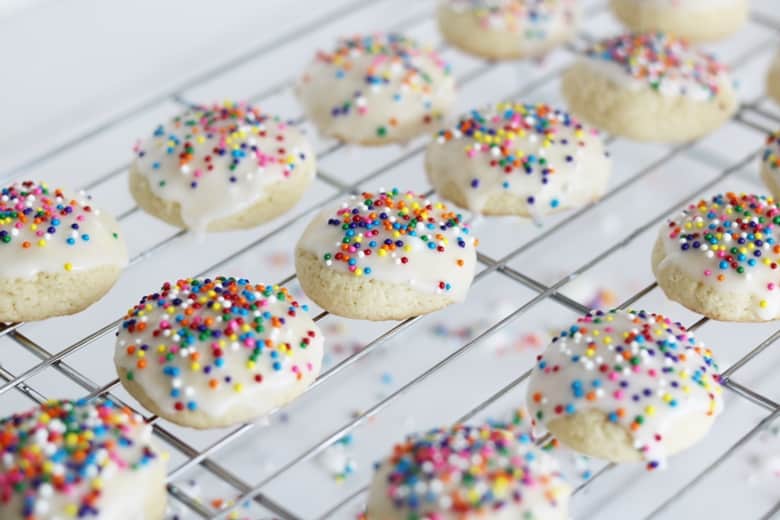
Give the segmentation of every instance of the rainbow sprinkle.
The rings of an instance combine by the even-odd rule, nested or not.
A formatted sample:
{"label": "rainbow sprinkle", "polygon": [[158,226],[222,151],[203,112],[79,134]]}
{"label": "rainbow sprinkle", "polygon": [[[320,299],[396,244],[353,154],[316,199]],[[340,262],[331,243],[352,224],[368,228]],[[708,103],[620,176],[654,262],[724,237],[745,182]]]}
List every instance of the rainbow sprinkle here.
{"label": "rainbow sprinkle", "polygon": [[[223,176],[227,185],[238,183],[243,174],[250,179],[255,175],[262,175],[268,168],[279,165],[284,178],[288,177],[308,158],[304,149],[288,149],[286,131],[288,125],[279,118],[263,114],[259,108],[245,102],[227,101],[221,104],[194,107],[185,113],[175,117],[166,125],[159,125],[154,131],[150,139],[144,143],[137,143],[133,149],[139,161],[143,159],[152,180],[161,188],[165,188],[168,182],[167,177],[161,174],[155,182],[153,172],[169,169],[178,171],[191,189],[197,189],[203,177],[213,173]],[[271,143],[264,146],[260,143]]]}
{"label": "rainbow sprinkle", "polygon": [[161,408],[176,413],[202,411],[211,414],[210,405],[246,391],[250,385],[280,385],[279,375],[297,382],[314,372],[315,366],[298,355],[320,340],[319,332],[311,322],[296,322],[296,318],[305,315],[309,308],[295,301],[284,287],[254,284],[244,279],[217,277],[213,279],[185,279],[163,284],[160,291],[143,297],[124,317],[118,333],[117,360],[125,369],[125,378],[136,381],[142,372],[153,371],[148,377],[159,377],[168,390],[168,402]]}
{"label": "rainbow sprinkle", "polygon": [[603,412],[608,421],[624,426],[633,436],[640,452],[648,462],[648,470],[663,464],[665,454],[661,443],[668,426],[667,419],[686,413],[712,416],[720,413],[722,406],[722,391],[711,351],[698,342],[683,326],[661,315],[637,311],[622,311],[612,310],[591,312],[560,333],[538,358],[529,383],[529,410],[537,423],[547,423],[555,419],[594,409]]}
{"label": "rainbow sprinkle", "polygon": [[[11,416],[0,421],[0,448],[3,463],[0,472],[0,502],[5,508],[14,497],[20,497],[21,510],[18,517],[27,520],[55,517],[70,518],[101,517],[101,502],[105,501],[102,490],[116,472],[141,471],[159,457],[146,440],[149,428],[140,417],[126,408],[120,408],[105,400],[80,401],[50,401],[31,411]],[[64,511],[51,511],[49,501],[65,501]]]}
{"label": "rainbow sprinkle", "polygon": [[533,517],[534,505],[523,498],[528,493],[538,493],[544,497],[547,507],[565,507],[569,491],[554,461],[535,447],[530,436],[525,433],[482,426],[478,427],[459,425],[449,429],[433,429],[424,434],[410,436],[402,443],[396,445],[390,458],[381,464],[389,469],[386,484],[386,496],[397,509],[408,513],[407,518],[435,520],[455,515],[485,514],[500,511],[518,512],[517,518]]}
{"label": "rainbow sprinkle", "polygon": [[607,62],[617,65],[629,77],[642,82],[659,92],[672,95],[692,95],[693,91],[702,92],[709,98],[716,97],[721,89],[726,71],[726,67],[711,56],[690,46],[686,41],[663,33],[627,34],[607,39],[592,45],[584,52],[588,58],[601,62]]}
{"label": "rainbow sprinkle", "polygon": [[[340,248],[322,254],[322,261],[329,267],[339,266],[356,277],[374,275],[372,268],[363,265],[367,258],[377,257],[392,265],[415,267],[415,260],[423,252],[426,258],[444,253],[449,249],[466,250],[477,244],[469,235],[470,231],[460,214],[449,211],[445,204],[426,200],[410,192],[402,193],[397,189],[376,194],[366,192],[340,207],[327,221],[327,225],[341,230]],[[448,280],[441,280],[436,283],[436,292],[448,292],[453,288]],[[455,260],[457,267],[463,267],[466,263],[463,257]]]}
{"label": "rainbow sprinkle", "polygon": [[777,131],[767,137],[766,144],[766,148],[763,153],[762,158],[764,165],[773,171],[780,169],[780,131]]}
{"label": "rainbow sprinkle", "polygon": [[[330,113],[333,118],[342,118],[355,115],[364,116],[376,111],[378,115],[383,115],[386,108],[378,106],[375,94],[387,91],[390,110],[408,101],[420,104],[422,123],[428,124],[441,119],[443,114],[436,108],[433,99],[437,94],[440,86],[430,71],[437,71],[447,78],[451,77],[450,67],[435,51],[420,46],[416,41],[395,33],[356,36],[340,39],[332,52],[318,51],[314,62],[323,64],[333,69],[333,76],[338,80],[358,80],[362,86],[355,89],[349,97],[331,107]],[[404,123],[400,114],[390,116],[376,127],[375,136],[381,138],[390,137],[394,130]],[[304,85],[314,80],[314,73],[306,72],[301,80]]]}
{"label": "rainbow sprinkle", "polygon": [[550,35],[550,30],[559,18],[563,19],[567,25],[573,25],[575,18],[575,0],[508,0],[500,2],[495,2],[487,0],[449,0],[446,5],[456,12],[471,11],[478,20],[481,27],[487,30],[503,30],[520,34],[527,40],[546,40]]}

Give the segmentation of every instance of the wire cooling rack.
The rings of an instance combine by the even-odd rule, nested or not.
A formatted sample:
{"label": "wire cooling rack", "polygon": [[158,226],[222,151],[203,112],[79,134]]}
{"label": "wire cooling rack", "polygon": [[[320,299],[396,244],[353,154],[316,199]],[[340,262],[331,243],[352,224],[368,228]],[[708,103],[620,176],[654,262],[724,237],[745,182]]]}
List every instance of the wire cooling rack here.
{"label": "wire cooling rack", "polygon": [[[171,455],[168,489],[175,516],[198,518],[354,518],[365,499],[372,461],[387,453],[392,443],[410,431],[458,421],[483,420],[523,403],[524,383],[536,351],[499,359],[490,344],[538,326],[563,327],[589,307],[578,283],[588,279],[615,292],[619,308],[643,307],[684,321],[711,345],[721,362],[728,407],[705,442],[671,460],[669,470],[647,474],[641,467],[593,463],[584,478],[575,477],[574,518],[686,518],[705,513],[714,518],[772,518],[780,513],[780,495],[747,485],[744,453],[764,449],[755,442],[780,416],[780,389],[771,376],[780,359],[770,348],[780,336],[780,328],[772,324],[748,325],[714,323],[665,300],[649,273],[649,247],[662,220],[691,200],[718,191],[762,191],[756,172],[764,135],[780,125],[780,113],[763,95],[763,75],[776,45],[780,19],[772,16],[772,0],[757,2],[748,27],[737,38],[713,48],[731,65],[741,85],[743,104],[726,127],[701,141],[672,146],[643,145],[608,137],[616,168],[608,194],[598,203],[536,223],[507,218],[474,221],[475,234],[480,237],[479,270],[468,302],[435,314],[395,323],[357,323],[331,316],[313,306],[328,339],[328,366],[303,396],[261,423],[207,432],[188,431],[145,413],[119,386],[111,363],[113,335],[123,309],[168,278],[222,273],[281,283],[300,293],[288,255],[307,220],[317,208],[346,194],[395,185],[434,196],[421,171],[425,140],[377,149],[357,149],[311,135],[318,151],[318,182],[294,211],[256,230],[210,236],[206,242],[147,217],[134,205],[125,187],[131,138],[147,134],[155,122],[191,104],[225,97],[248,98],[270,111],[291,116],[299,112],[290,91],[295,77],[316,48],[327,47],[336,36],[369,28],[401,30],[436,45],[452,64],[460,87],[459,111],[503,98],[562,104],[558,91],[559,76],[585,42],[620,31],[601,0],[586,1],[583,29],[575,41],[540,63],[497,64],[466,57],[445,46],[436,33],[431,4],[409,0],[364,0],[342,3],[323,16],[304,20],[299,26],[109,120],[3,173],[2,178],[35,177],[92,191],[99,205],[117,215],[129,240],[132,258],[126,274],[104,301],[79,315],[40,323],[0,325],[0,409],[6,414],[49,398],[105,395],[144,414]],[[335,444],[354,434],[360,441],[352,451],[360,469],[338,484],[315,462]],[[444,339],[430,331],[440,325],[474,324],[468,330]],[[230,501],[203,500],[194,489],[196,479],[201,490],[230,497]],[[352,348],[335,348],[333,338],[352,337]],[[377,392],[375,374],[381,373],[385,384]]]}

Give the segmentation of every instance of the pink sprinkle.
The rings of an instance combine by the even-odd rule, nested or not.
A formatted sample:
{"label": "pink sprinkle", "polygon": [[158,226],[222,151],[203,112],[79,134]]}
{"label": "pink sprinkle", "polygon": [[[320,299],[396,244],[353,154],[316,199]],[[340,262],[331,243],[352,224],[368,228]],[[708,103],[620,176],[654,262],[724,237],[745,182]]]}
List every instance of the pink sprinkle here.
{"label": "pink sprinkle", "polygon": [[707,269],[704,271],[704,275],[706,276],[710,276],[712,274],[711,270]]}

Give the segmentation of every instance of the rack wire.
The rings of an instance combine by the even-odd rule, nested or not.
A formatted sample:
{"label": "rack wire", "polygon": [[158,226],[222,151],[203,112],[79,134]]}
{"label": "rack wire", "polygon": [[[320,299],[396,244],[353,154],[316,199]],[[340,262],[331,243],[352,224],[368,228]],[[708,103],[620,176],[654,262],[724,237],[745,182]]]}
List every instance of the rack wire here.
{"label": "rack wire", "polygon": [[[164,426],[157,417],[137,410],[151,424],[156,435],[186,457],[186,461],[169,472],[167,485],[170,495],[204,518],[227,518],[232,508],[217,510],[189,496],[174,481],[198,465],[239,492],[234,508],[246,500],[253,500],[276,517],[290,520],[300,518],[263,491],[272,482],[299,464],[316,456],[333,443],[387,408],[401,397],[534,307],[549,299],[580,314],[589,309],[561,292],[564,286],[629,244],[642,233],[658,226],[666,216],[752,162],[760,154],[760,147],[722,170],[715,176],[674,201],[595,257],[551,284],[545,284],[511,266],[510,261],[632,186],[696,145],[692,142],[672,147],[656,160],[610,190],[600,201],[571,213],[541,234],[519,245],[498,259],[479,252],[478,259],[483,268],[473,283],[478,284],[490,274],[497,273],[533,291],[533,297],[369,408],[299,453],[259,481],[246,482],[217,461],[218,454],[254,428],[254,424],[244,424],[200,451]],[[104,396],[129,407],[114,391],[119,383],[117,378],[101,386],[68,361],[68,357],[115,330],[120,322],[117,318],[56,353],[26,336],[21,323],[0,325],[0,337],[6,336],[40,361],[17,375],[0,365],[0,397],[13,389],[37,403],[52,397],[30,383],[31,378],[51,367],[83,389],[89,397]],[[192,104],[182,94],[183,90],[226,73],[258,57],[277,51],[280,46],[304,37],[311,29],[332,23],[356,9],[366,9],[380,0],[356,0],[315,19],[179,85],[172,90],[134,107],[1,175],[3,179],[13,177],[110,129],[136,114],[167,100],[183,106]],[[709,472],[726,461],[765,427],[780,417],[780,404],[733,378],[737,373],[780,338],[780,328],[750,350],[721,374],[723,386],[735,395],[765,410],[766,416],[705,468],[647,516],[656,518],[682,497]],[[380,176],[423,152],[424,144],[404,149],[398,156],[363,175],[356,182],[348,184],[320,169],[317,177],[334,188],[336,193],[308,209],[315,209],[349,193],[356,193],[361,185]],[[411,318],[396,324],[367,343],[363,349],[350,355],[322,373],[306,392],[315,392],[326,381],[337,376],[403,331],[415,327],[421,318]],[[772,131],[753,116],[780,126],[780,117],[762,108],[759,99],[741,106],[733,119],[735,123],[765,133]],[[289,219],[226,258],[221,259],[194,276],[217,271],[229,261],[261,246],[273,237],[282,234],[295,219]],[[464,413],[457,421],[464,422],[473,418],[523,383],[531,370],[523,373]],[[151,246],[131,259],[130,265],[154,261],[155,255],[165,248],[172,247],[188,232],[179,230]],[[519,99],[557,79],[563,69],[558,68],[525,85],[510,97]],[[252,101],[261,101],[292,88],[293,78],[278,82],[251,97]],[[91,190],[124,175],[129,165],[124,164],[101,175],[82,188]],[[322,513],[318,518],[329,518],[365,493],[368,486],[363,486]],[[457,80],[461,87],[489,72],[497,64],[485,62]],[[618,307],[626,309],[658,287],[653,282],[624,300]],[[600,478],[615,468],[610,463],[576,488],[575,494],[598,483]],[[428,20],[416,14],[396,24],[394,28],[409,28]],[[320,160],[345,148],[343,144],[330,144],[317,152]],[[754,13],[751,21],[773,30],[779,30],[774,21]],[[731,65],[738,68],[748,62],[759,48],[750,48]],[[575,43],[566,46],[566,52],[578,54],[578,45],[590,40],[589,34],[581,33]],[[596,16],[605,10],[603,2],[587,12],[586,17]],[[773,518],[780,510],[780,501],[760,518]],[[117,216],[122,222],[140,210],[134,207]],[[689,326],[694,331],[708,322],[703,317]],[[295,279],[294,272],[279,282],[284,286]],[[319,321],[328,314],[322,311],[314,320]],[[538,441],[545,444],[550,438],[544,437]]]}

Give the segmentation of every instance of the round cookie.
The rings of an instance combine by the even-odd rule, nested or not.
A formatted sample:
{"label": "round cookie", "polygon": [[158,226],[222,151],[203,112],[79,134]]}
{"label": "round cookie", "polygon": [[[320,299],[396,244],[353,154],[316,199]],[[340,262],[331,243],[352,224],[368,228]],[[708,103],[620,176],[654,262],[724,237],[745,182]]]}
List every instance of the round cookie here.
{"label": "round cookie", "polygon": [[255,227],[284,213],[294,206],[314,179],[316,170],[314,153],[309,143],[300,132],[281,119],[263,114],[258,108],[248,104],[227,102],[192,109],[157,127],[150,138],[135,147],[136,157],[130,168],[129,182],[130,190],[137,204],[148,213],[176,227],[201,231],[226,231]]}
{"label": "round cookie", "polygon": [[465,52],[485,58],[498,60],[535,57],[541,56],[573,37],[579,18],[579,10],[576,0],[441,0],[437,12],[439,29],[449,43]]}
{"label": "round cookie", "polygon": [[768,136],[765,150],[762,155],[761,177],[764,183],[776,199],[780,194],[780,130]]}
{"label": "round cookie", "polygon": [[667,297],[696,312],[716,320],[744,322],[759,322],[780,319],[780,244],[780,209],[773,199],[758,195],[726,193],[690,205],[661,229],[652,254],[652,266],[657,280]]}
{"label": "round cookie", "polygon": [[529,435],[490,427],[457,425],[449,429],[435,429],[423,434],[409,436],[404,442],[395,446],[391,455],[379,464],[370,488],[366,513],[367,520],[452,519],[477,518],[484,520],[542,519],[547,520],[568,520],[568,505],[571,489],[560,473],[555,459],[534,445]]}
{"label": "round cookie", "polygon": [[653,31],[667,32],[694,42],[718,40],[730,35],[745,25],[748,14],[748,0],[610,0],[610,5],[617,18],[631,30],[636,32]]}
{"label": "round cookie", "polygon": [[429,180],[440,196],[470,211],[490,215],[540,216],[565,209],[580,207],[600,198],[606,189],[611,163],[601,138],[595,129],[587,127],[565,112],[548,106],[513,103],[500,103],[481,110],[475,110],[461,117],[454,128],[440,131],[428,147],[425,159],[425,165]]}
{"label": "round cookie", "polygon": [[83,193],[73,194],[66,190],[31,181],[22,181],[0,189],[0,322],[32,321],[80,312],[101,298],[114,284],[128,261],[127,250],[115,219],[92,205],[90,197]]}
{"label": "round cookie", "polygon": [[726,122],[736,111],[738,102],[726,67],[707,54],[690,46],[682,40],[660,33],[628,34],[601,41],[587,48],[582,58],[566,71],[563,80],[563,91],[571,111],[608,133],[636,140],[671,143],[691,140],[710,133]]}
{"label": "round cookie", "polygon": [[780,104],[780,52],[778,52],[773,60],[767,75],[766,85],[767,93],[776,103]]}
{"label": "round cookie", "polygon": [[470,236],[470,230],[460,215],[449,210],[443,203],[430,201],[410,192],[402,193],[395,189],[353,196],[327,207],[314,217],[297,243],[295,258],[297,276],[306,295],[327,311],[344,317],[371,320],[400,320],[434,311],[465,299],[475,273],[477,241]]}
{"label": "round cookie", "polygon": [[560,333],[539,357],[528,381],[528,410],[537,425],[542,424],[562,442],[580,453],[616,462],[646,461],[650,470],[664,463],[666,457],[690,447],[706,434],[723,407],[722,391],[711,355],[683,326],[661,315],[644,311],[592,311]]}
{"label": "round cookie", "polygon": [[306,115],[324,135],[346,142],[367,145],[381,145],[408,141],[421,134],[432,132],[453,103],[455,96],[455,81],[448,64],[435,52],[402,35],[392,33],[341,38],[333,51],[327,52],[320,51],[305,70],[296,87],[296,91]]}
{"label": "round cookie", "polygon": [[152,442],[150,426],[128,409],[115,406],[111,402],[98,399],[94,401],[50,401],[31,411],[10,416],[0,421],[0,451],[3,463],[0,469],[0,520],[52,520],[70,518],[95,518],[117,520],[156,520],[164,518],[166,499],[166,462]]}
{"label": "round cookie", "polygon": [[218,277],[213,279],[186,279],[164,284],[160,291],[144,297],[125,316],[119,328],[114,360],[122,385],[148,410],[177,424],[201,429],[228,426],[249,421],[266,414],[297,397],[311,384],[320,372],[323,355],[323,337],[316,325],[306,313],[308,309],[294,300],[285,288],[251,284],[245,279]]}

